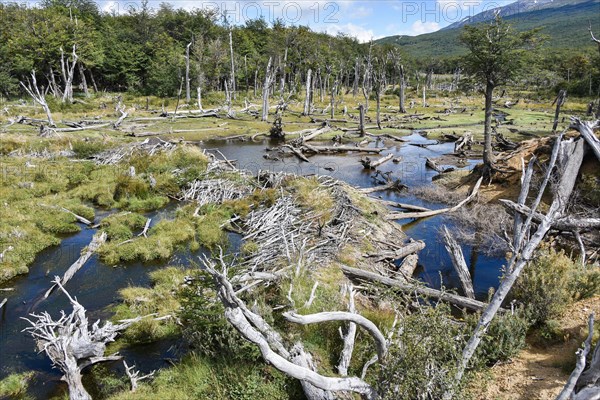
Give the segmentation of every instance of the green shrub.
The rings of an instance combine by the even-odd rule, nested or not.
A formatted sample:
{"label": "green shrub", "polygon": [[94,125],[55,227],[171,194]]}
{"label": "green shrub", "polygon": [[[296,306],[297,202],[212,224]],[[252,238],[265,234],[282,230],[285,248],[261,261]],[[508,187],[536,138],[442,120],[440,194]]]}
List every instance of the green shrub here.
{"label": "green shrub", "polygon": [[533,261],[526,266],[515,284],[511,293],[512,297],[523,305],[527,315],[533,325],[540,326],[546,321],[560,316],[564,309],[575,300],[591,296],[599,292],[600,286],[600,272],[593,270],[574,262],[562,251],[557,252],[553,249],[542,248],[536,255]]}
{"label": "green shrub", "polygon": [[[489,366],[493,365],[499,361],[506,361],[515,356],[525,347],[526,343],[525,339],[530,326],[529,321],[522,310],[517,309],[514,314],[508,313],[502,314],[498,314],[491,323],[476,352],[476,362],[482,366]],[[469,327],[468,331],[472,332],[475,328],[480,317],[480,314],[473,314],[466,318]]]}
{"label": "green shrub", "polygon": [[[465,332],[463,326],[449,323],[451,316],[449,307],[442,305],[435,307],[424,307],[418,312],[400,318],[397,335],[393,338],[402,345],[391,346],[385,362],[381,367],[379,377],[379,391],[384,399],[441,399],[446,389],[452,385],[458,361],[461,357],[465,341]],[[456,398],[461,398],[461,388],[455,390]]]}

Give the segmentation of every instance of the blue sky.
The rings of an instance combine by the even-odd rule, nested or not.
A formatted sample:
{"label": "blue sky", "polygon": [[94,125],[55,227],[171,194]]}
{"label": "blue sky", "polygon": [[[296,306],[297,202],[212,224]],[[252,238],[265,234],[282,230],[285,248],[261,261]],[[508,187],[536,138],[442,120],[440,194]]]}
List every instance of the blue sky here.
{"label": "blue sky", "polygon": [[[413,36],[434,31],[482,11],[511,3],[515,0],[382,0],[368,1],[346,0],[334,1],[312,0],[256,0],[228,1],[180,0],[178,1],[167,1],[175,7],[189,9],[195,8],[214,9],[227,14],[230,21],[234,23],[242,23],[247,19],[253,19],[260,15],[269,21],[280,18],[290,25],[308,25],[314,30],[327,32],[333,34],[340,32],[356,37],[362,42],[392,35],[408,35]],[[102,10],[120,13],[128,8],[139,6],[139,0],[103,0],[98,3]],[[150,7],[157,7],[163,1],[149,0]]]}

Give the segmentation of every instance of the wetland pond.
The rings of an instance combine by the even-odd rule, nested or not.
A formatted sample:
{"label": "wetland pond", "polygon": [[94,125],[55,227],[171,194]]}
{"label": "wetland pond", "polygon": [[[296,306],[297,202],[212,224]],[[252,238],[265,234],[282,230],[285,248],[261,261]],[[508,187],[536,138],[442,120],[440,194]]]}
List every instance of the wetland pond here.
{"label": "wetland pond", "polygon": [[[96,230],[83,226],[78,234],[65,236],[60,245],[45,250],[37,256],[28,273],[3,284],[0,288],[15,288],[9,292],[0,291],[0,297],[8,297],[8,302],[0,311],[0,380],[10,373],[32,371],[37,374],[30,387],[30,394],[36,398],[47,398],[62,392],[59,371],[53,368],[45,355],[36,351],[34,342],[29,334],[21,332],[29,324],[21,318],[27,317],[29,313],[46,311],[55,316],[62,310],[71,310],[65,295],[54,293],[46,301],[42,298],[54,275],[61,276],[79,256],[82,249],[89,244]],[[110,306],[118,302],[118,290],[130,286],[150,286],[149,272],[170,265],[186,267],[206,251],[202,249],[196,252],[178,251],[170,260],[148,263],[133,262],[115,267],[105,265],[94,255],[73,278],[66,287],[89,312],[90,321],[110,317]],[[290,157],[275,161],[264,159],[266,148],[272,145],[269,140],[259,142],[241,142],[208,141],[201,144],[209,151],[219,150],[226,158],[237,161],[238,167],[256,173],[260,170],[280,171],[302,175],[328,175],[357,187],[371,187],[378,184],[372,179],[373,171],[364,170],[359,162],[362,155],[355,153],[340,155],[315,155],[309,164]],[[445,223],[451,230],[454,224],[447,216],[439,215],[427,219],[398,221],[409,238],[425,241],[427,247],[419,253],[419,266],[415,273],[416,278],[435,288],[443,286],[450,288],[459,287],[459,281],[440,237],[439,228]],[[408,142],[398,143],[388,141],[385,153],[401,159],[399,163],[388,162],[378,168],[383,172],[391,172],[410,188],[430,185],[436,172],[425,167],[426,158],[434,158],[453,152],[453,143],[442,143],[419,147],[409,143],[426,144],[433,142],[416,133],[404,138]],[[486,300],[489,289],[498,285],[504,258],[482,254],[477,247],[462,246],[473,278],[476,298]],[[131,363],[135,363],[143,372],[168,366],[166,360],[178,356],[176,343],[157,342],[150,344],[133,346],[119,351]],[[383,191],[373,194],[385,200],[407,203],[435,209],[446,205],[424,201],[406,192]],[[146,214],[154,225],[162,219],[172,218],[178,205],[172,201],[168,206],[159,211]],[[231,250],[236,251],[240,246],[240,235],[230,234]],[[108,211],[96,210],[96,222],[108,215]],[[473,168],[480,160],[468,160],[465,170]],[[372,142],[369,146],[383,147],[383,142]]]}

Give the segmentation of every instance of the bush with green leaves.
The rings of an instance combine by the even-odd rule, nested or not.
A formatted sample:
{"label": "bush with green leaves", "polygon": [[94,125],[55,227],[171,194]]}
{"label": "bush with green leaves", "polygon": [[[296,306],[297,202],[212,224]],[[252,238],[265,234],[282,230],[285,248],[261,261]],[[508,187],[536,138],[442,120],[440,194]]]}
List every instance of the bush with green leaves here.
{"label": "bush with green leaves", "polygon": [[567,306],[574,301],[593,296],[600,291],[600,271],[585,266],[573,261],[562,251],[546,248],[542,248],[535,257],[524,269],[514,286],[511,293],[513,299],[522,304],[529,319],[534,326],[541,326],[544,322],[560,316]]}

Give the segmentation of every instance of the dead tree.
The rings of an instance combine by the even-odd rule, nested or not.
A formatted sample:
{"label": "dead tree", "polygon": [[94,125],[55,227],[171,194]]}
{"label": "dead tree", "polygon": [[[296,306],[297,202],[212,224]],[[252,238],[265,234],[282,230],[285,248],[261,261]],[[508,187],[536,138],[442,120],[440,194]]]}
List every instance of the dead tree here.
{"label": "dead tree", "polygon": [[[530,208],[532,211],[524,221],[520,213],[515,213],[515,230],[510,246],[513,255],[507,266],[507,273],[500,284],[490,303],[481,316],[477,326],[464,349],[455,377],[455,385],[459,384],[467,367],[486,331],[519,276],[528,263],[532,259],[537,248],[557,219],[563,217],[576,181],[583,160],[585,142],[583,138],[564,141],[561,133],[556,139],[551,157],[537,195]],[[557,183],[553,188],[553,199],[548,210],[534,230],[532,223],[536,212],[540,204],[545,190],[552,179],[554,174]],[[534,161],[530,161],[523,176],[519,204],[524,206],[529,192]],[[454,388],[447,388],[444,399],[452,399]]]}
{"label": "dead tree", "polygon": [[185,52],[185,76],[186,98],[186,103],[190,103],[191,99],[190,80],[190,48],[192,44],[191,42],[187,44]]}
{"label": "dead tree", "polygon": [[306,116],[310,115],[311,111],[312,86],[312,70],[309,68],[307,72],[306,81],[306,93],[305,97],[303,115]]}
{"label": "dead tree", "polygon": [[334,83],[334,84],[331,91],[331,100],[330,107],[331,105],[330,114],[331,119],[334,119],[335,117],[335,94],[338,86],[338,82],[337,79]]}
{"label": "dead tree", "polygon": [[233,94],[233,97],[234,101],[237,97],[236,96],[236,89],[235,68],[234,56],[233,47],[232,36],[232,32],[230,29],[229,36],[230,57],[231,61],[231,90]]}
{"label": "dead tree", "polygon": [[84,63],[78,62],[78,68],[81,81],[81,83],[84,93],[85,97],[90,97],[89,91],[86,78],[85,75],[85,70],[83,64]]}
{"label": "dead tree", "polygon": [[[225,309],[225,317],[232,326],[246,339],[258,347],[265,361],[283,373],[300,381],[308,399],[333,399],[332,392],[353,392],[361,395],[367,399],[377,399],[378,395],[374,388],[362,379],[357,377],[326,377],[316,372],[316,366],[310,354],[305,351],[302,343],[297,343],[289,350],[284,346],[282,337],[259,315],[250,310],[242,300],[238,297],[234,288],[227,276],[228,267],[224,261],[222,253],[218,259],[220,272],[214,262],[206,258],[203,259],[204,269],[210,274],[214,281],[218,299],[222,302]],[[369,320],[353,312],[334,312],[332,313],[322,313],[304,316],[293,313],[284,314],[287,320],[302,324],[306,324],[333,321],[340,321],[351,322],[365,329],[375,340],[377,347],[379,360],[383,360],[387,351],[387,342],[377,327]]]}
{"label": "dead tree", "polygon": [[46,312],[39,314],[30,314],[32,319],[23,318],[31,324],[25,331],[32,335],[40,351],[45,352],[52,362],[53,366],[61,370],[64,374],[63,379],[68,384],[70,400],[91,400],[91,397],[82,384],[82,371],[89,366],[102,362],[120,360],[121,356],[116,353],[109,356],[104,355],[107,343],[114,341],[117,335],[135,322],[140,321],[142,317],[120,321],[116,325],[107,320],[101,328],[99,320],[90,326],[84,307],[64,289],[59,278],[57,277],[53,281],[68,298],[73,308],[69,315],[62,311],[60,318],[56,320]]}
{"label": "dead tree", "polygon": [[24,89],[33,99],[36,102],[41,106],[46,113],[48,121],[49,127],[57,127],[53,120],[49,107],[45,99],[45,93],[43,94],[40,92],[35,75],[35,70],[32,70],[31,75],[31,81],[28,80],[27,87],[23,82],[19,82]]}
{"label": "dead tree", "polygon": [[355,73],[354,77],[353,88],[353,98],[356,98],[358,90],[358,88],[360,77],[360,63],[358,58],[356,58],[355,67],[354,73]]}
{"label": "dead tree", "polygon": [[362,87],[363,95],[365,98],[365,108],[368,112],[369,106],[369,101],[370,95],[373,89],[372,72],[373,72],[372,55],[373,44],[372,40],[369,47],[369,51],[367,56],[364,74],[363,79],[363,83]]}
{"label": "dead tree", "polygon": [[286,74],[287,63],[288,53],[288,49],[286,46],[284,54],[283,65],[281,66],[280,87],[280,95],[282,99],[284,95],[285,86]]}
{"label": "dead tree", "polygon": [[401,59],[400,55],[398,51],[392,51],[390,54],[390,58],[392,59],[396,73],[397,73],[399,89],[399,113],[406,113],[405,102],[405,84],[406,86],[405,77],[405,72],[404,67],[401,63]]}
{"label": "dead tree", "polygon": [[595,42],[598,46],[598,50],[600,54],[600,39],[597,39],[594,35],[592,28],[591,22],[590,21],[589,30],[591,37],[592,41]]}
{"label": "dead tree", "polygon": [[263,99],[262,110],[262,121],[268,122],[269,102],[269,90],[271,86],[272,76],[271,68],[272,62],[272,57],[270,57],[267,64],[264,83],[263,88],[262,95]]}
{"label": "dead tree", "polygon": [[553,127],[553,132],[556,132],[557,127],[558,127],[560,111],[561,107],[565,104],[567,95],[567,91],[563,89],[564,90],[560,90],[556,98],[552,104],[552,105],[556,104],[556,108]]}
{"label": "dead tree", "polygon": [[361,137],[365,136],[366,132],[365,131],[365,107],[361,104],[359,104],[359,133]]}
{"label": "dead tree", "polygon": [[135,365],[128,366],[125,360],[123,360],[123,364],[125,368],[125,371],[130,381],[131,388],[130,391],[135,393],[138,387],[138,382],[142,381],[142,380],[151,378],[155,375],[155,370],[146,375],[140,377],[139,374],[140,372],[135,370]]}
{"label": "dead tree", "polygon": [[475,295],[472,281],[461,247],[452,236],[445,225],[443,227],[443,236],[445,247],[451,257],[452,263],[457,273],[466,296],[470,298],[474,299]]}
{"label": "dead tree", "polygon": [[73,100],[73,80],[75,68],[78,59],[78,55],[76,53],[76,45],[73,45],[72,56],[71,62],[67,59],[65,60],[64,52],[62,48],[60,48],[61,54],[61,67],[63,78],[65,84],[62,101],[65,102],[67,101],[72,102]]}

